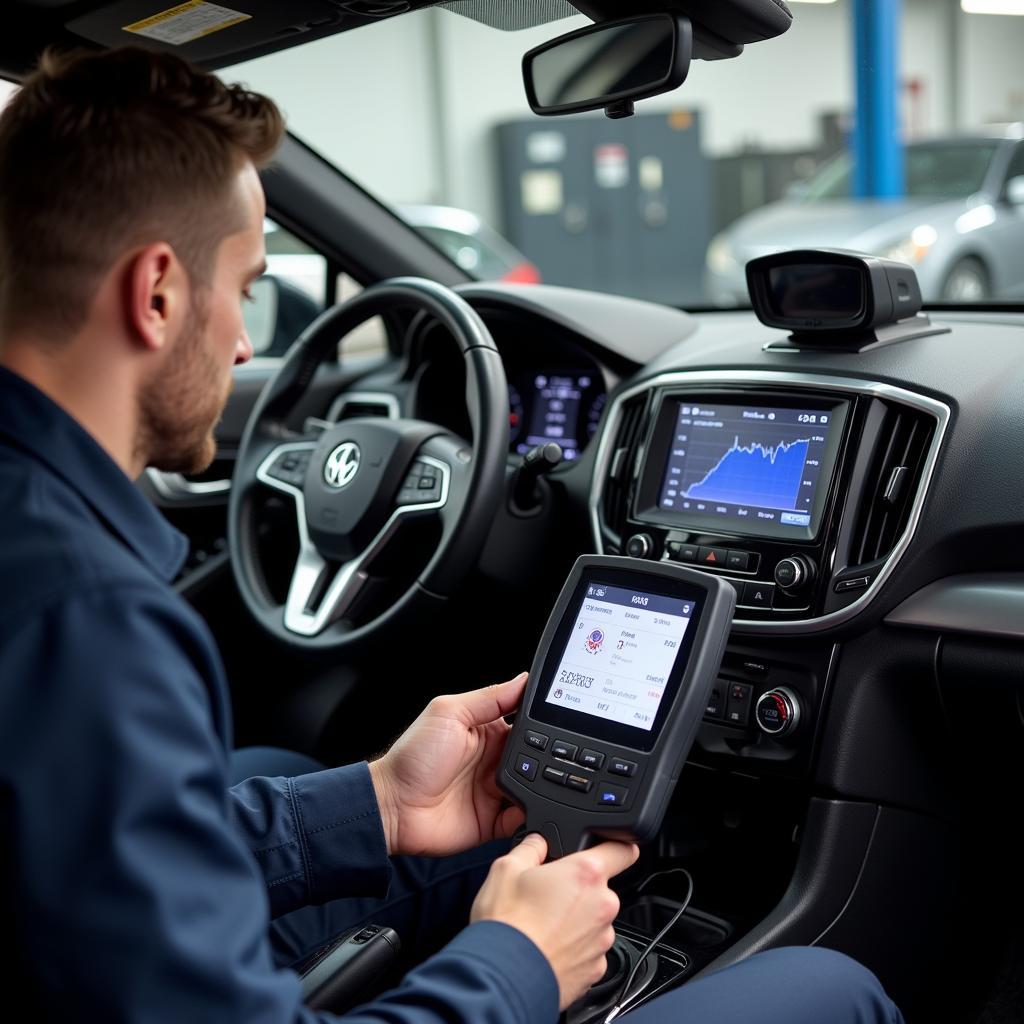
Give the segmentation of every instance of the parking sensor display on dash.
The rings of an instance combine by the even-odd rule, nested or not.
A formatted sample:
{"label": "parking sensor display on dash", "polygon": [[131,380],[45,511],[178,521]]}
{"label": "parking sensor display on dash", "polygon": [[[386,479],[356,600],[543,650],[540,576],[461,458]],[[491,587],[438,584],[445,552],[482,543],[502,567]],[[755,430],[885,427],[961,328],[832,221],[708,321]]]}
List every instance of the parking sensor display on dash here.
{"label": "parking sensor display on dash", "polygon": [[589,586],[577,614],[577,621],[554,674],[546,702],[648,731],[653,727],[676,656],[694,610],[694,602],[595,582]]}

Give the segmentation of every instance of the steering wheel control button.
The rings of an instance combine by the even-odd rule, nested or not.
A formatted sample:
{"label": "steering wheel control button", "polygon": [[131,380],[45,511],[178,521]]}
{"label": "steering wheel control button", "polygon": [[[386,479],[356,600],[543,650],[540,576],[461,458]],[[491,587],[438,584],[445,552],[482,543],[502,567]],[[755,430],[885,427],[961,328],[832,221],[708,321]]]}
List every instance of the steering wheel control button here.
{"label": "steering wheel control button", "polygon": [[542,751],[546,749],[548,742],[548,736],[537,732],[527,731],[525,734],[525,740],[527,744],[537,749]]}
{"label": "steering wheel control button", "polygon": [[728,724],[745,727],[749,724],[752,698],[752,688],[751,684],[729,683],[728,688],[728,696],[725,716],[725,720]]}
{"label": "steering wheel control button", "polygon": [[708,547],[703,546],[699,547],[698,562],[699,564],[716,568],[727,568],[728,553],[727,549],[715,547]]}
{"label": "steering wheel control button", "polygon": [[567,787],[587,794],[590,790],[592,785],[592,780],[583,776],[575,775],[570,774],[567,778],[566,783]]}
{"label": "steering wheel control button", "polygon": [[628,789],[624,787],[605,783],[601,783],[597,789],[597,803],[603,806],[620,806],[625,803],[628,796]]}
{"label": "steering wheel control button", "polygon": [[543,778],[547,781],[559,785],[564,785],[567,777],[567,772],[563,770],[548,766],[543,770]]}
{"label": "steering wheel control button", "polygon": [[605,759],[605,755],[598,751],[584,747],[577,762],[584,766],[598,770],[602,768]]}
{"label": "steering wheel control button", "polygon": [[727,551],[726,567],[733,571],[748,571],[751,557],[748,552],[731,549]]}
{"label": "steering wheel control button", "polygon": [[790,733],[797,727],[801,714],[800,700],[794,692],[784,687],[778,687],[763,694],[756,703],[755,716],[758,725],[765,734],[780,738]]}
{"label": "steering wheel control button", "polygon": [[552,749],[552,755],[557,758],[567,760],[575,760],[578,751],[578,747],[563,740],[555,740]]}
{"label": "steering wheel control button", "polygon": [[769,608],[773,607],[775,586],[771,584],[746,582],[743,588],[741,603],[745,606],[759,608]]}
{"label": "steering wheel control button", "polygon": [[276,458],[268,472],[271,477],[295,487],[302,487],[311,456],[311,450],[284,452]]}
{"label": "steering wheel control button", "polygon": [[640,559],[646,558],[650,555],[653,548],[653,543],[649,535],[641,533],[633,536],[628,540],[626,547],[626,554],[631,557]]}
{"label": "steering wheel control button", "polygon": [[637,767],[636,763],[629,761],[613,757],[610,761],[608,768],[610,773],[622,776],[631,777],[636,773]]}
{"label": "steering wheel control button", "polygon": [[538,763],[536,759],[524,754],[520,754],[515,764],[515,769],[518,774],[530,781],[534,780],[537,773]]}

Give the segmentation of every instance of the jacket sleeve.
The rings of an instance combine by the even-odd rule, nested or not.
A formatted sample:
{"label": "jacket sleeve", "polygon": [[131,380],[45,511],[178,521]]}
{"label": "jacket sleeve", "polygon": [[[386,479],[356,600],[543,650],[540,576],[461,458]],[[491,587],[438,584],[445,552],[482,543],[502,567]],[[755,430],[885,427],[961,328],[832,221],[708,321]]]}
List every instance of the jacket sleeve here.
{"label": "jacket sleeve", "polygon": [[[50,609],[4,625],[0,646],[0,778],[7,790],[12,875],[5,880],[21,957],[29,963],[45,1018],[209,1024],[310,1024],[338,1019],[303,1008],[298,978],[292,971],[275,968],[268,939],[269,905],[266,869],[260,869],[239,829],[238,799],[226,791],[226,755],[213,726],[196,627],[170,599],[142,585],[71,593]],[[438,1024],[449,1021],[494,1024],[535,1024],[556,1018],[551,969],[528,939],[505,926],[482,924],[465,931],[452,945],[409,975],[402,987],[351,1017],[360,1024]],[[328,895],[329,883],[319,881],[344,854],[328,854],[297,821],[291,838],[270,828],[266,834],[294,841],[301,861],[303,849],[318,862],[305,867],[306,886],[316,895]],[[337,816],[333,799],[298,780],[284,807],[327,825]],[[284,859],[270,873],[282,888],[292,884],[275,871],[289,869]],[[472,937],[500,932],[486,950]],[[267,822],[280,814],[262,805],[258,813]]]}
{"label": "jacket sleeve", "polygon": [[360,763],[290,778],[253,777],[229,789],[230,807],[235,825],[262,870],[269,895],[271,915],[275,918],[307,904],[320,904],[348,896],[386,896],[390,874],[390,865],[377,800],[366,763]]}

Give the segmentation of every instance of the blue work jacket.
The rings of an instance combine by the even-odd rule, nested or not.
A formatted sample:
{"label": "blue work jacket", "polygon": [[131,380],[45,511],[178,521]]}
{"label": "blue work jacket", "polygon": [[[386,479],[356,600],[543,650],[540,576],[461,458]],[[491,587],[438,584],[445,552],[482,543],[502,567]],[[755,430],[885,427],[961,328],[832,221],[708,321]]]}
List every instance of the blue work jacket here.
{"label": "blue work jacket", "polygon": [[[15,374],[0,367],[0,928],[15,951],[3,967],[37,1011],[19,1018],[188,1024],[273,1024],[338,1019],[301,1006],[298,976],[274,965],[267,933],[271,917],[341,897],[386,895],[390,872],[379,811],[365,763],[288,779],[255,778],[229,789],[226,781],[231,732],[228,690],[216,646],[203,621],[169,585],[181,567],[188,546],[93,438],[52,400]],[[400,987],[343,1018],[353,1024],[544,1024],[557,1018],[558,986],[545,957],[521,932],[494,921],[470,925],[440,953],[409,973]]]}

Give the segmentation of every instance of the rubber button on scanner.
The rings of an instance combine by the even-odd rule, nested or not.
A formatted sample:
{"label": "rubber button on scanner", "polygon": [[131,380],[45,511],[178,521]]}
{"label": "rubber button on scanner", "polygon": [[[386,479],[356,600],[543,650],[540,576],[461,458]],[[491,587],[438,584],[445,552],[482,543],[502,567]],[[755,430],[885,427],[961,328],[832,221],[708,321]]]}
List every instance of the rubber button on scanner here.
{"label": "rubber button on scanner", "polygon": [[515,764],[515,769],[516,773],[531,781],[535,779],[537,771],[538,763],[535,759],[524,754],[518,754]]}
{"label": "rubber button on scanner", "polygon": [[578,762],[583,765],[595,769],[599,769],[603,766],[605,758],[604,754],[598,751],[587,748],[584,748],[579,757]]}
{"label": "rubber button on scanner", "polygon": [[586,793],[590,791],[592,783],[590,779],[576,775],[569,775],[566,781],[566,787]]}
{"label": "rubber button on scanner", "polygon": [[545,750],[548,742],[548,736],[537,732],[527,731],[525,734],[525,740],[527,744],[539,750]]}
{"label": "rubber button on scanner", "polygon": [[637,767],[636,763],[616,758],[612,758],[608,768],[609,773],[630,777],[635,774]]}
{"label": "rubber button on scanner", "polygon": [[625,801],[628,795],[628,788],[607,784],[602,784],[598,786],[597,795],[597,803],[603,806],[621,806]]}
{"label": "rubber button on scanner", "polygon": [[567,742],[563,740],[556,740],[552,747],[552,755],[557,758],[568,760],[574,760],[578,749],[576,745]]}
{"label": "rubber button on scanner", "polygon": [[560,785],[565,785],[567,772],[551,767],[545,767],[543,774],[544,779],[550,782]]}

